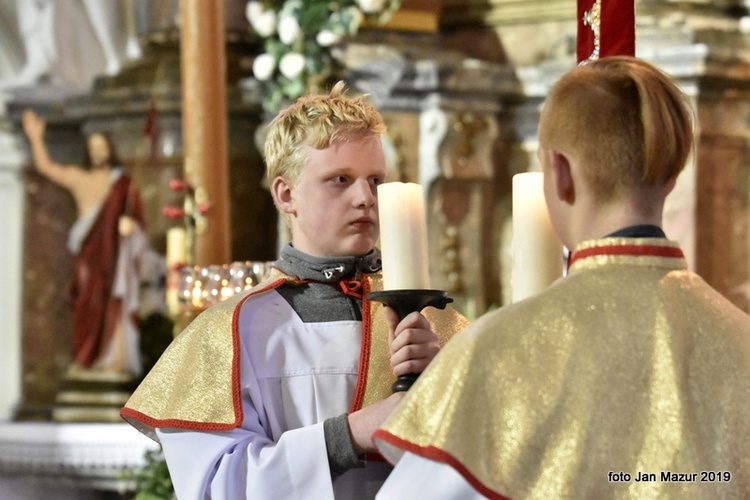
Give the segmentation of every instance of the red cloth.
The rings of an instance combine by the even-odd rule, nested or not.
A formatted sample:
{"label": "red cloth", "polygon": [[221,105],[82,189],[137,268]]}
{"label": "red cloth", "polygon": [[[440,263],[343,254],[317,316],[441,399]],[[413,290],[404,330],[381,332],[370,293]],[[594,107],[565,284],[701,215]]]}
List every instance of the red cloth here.
{"label": "red cloth", "polygon": [[120,243],[118,224],[121,215],[129,215],[139,222],[140,226],[145,228],[143,210],[139,194],[128,176],[122,175],[111,188],[95,222],[86,236],[80,250],[76,256],[73,279],[70,290],[73,330],[72,355],[75,363],[85,368],[90,368],[105,351],[112,338],[120,318],[122,306],[121,299],[112,297],[112,292]]}
{"label": "red cloth", "polygon": [[[600,41],[600,48],[599,59],[609,56],[622,55],[635,56],[635,0],[601,0]],[[577,31],[577,59],[579,63],[590,58],[594,50],[594,32],[591,26],[584,24],[584,18],[587,12],[593,8],[597,0],[578,0],[577,9],[578,26]]]}

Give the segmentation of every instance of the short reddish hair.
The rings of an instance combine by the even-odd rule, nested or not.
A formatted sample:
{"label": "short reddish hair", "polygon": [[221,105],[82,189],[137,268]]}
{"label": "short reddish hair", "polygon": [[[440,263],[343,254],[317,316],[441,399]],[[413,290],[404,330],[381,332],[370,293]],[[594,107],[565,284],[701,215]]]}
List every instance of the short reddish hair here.
{"label": "short reddish hair", "polygon": [[546,99],[539,128],[540,147],[545,150],[558,149],[577,155],[585,167],[584,176],[602,202],[631,193],[649,194],[658,192],[682,171],[693,148],[693,114],[687,98],[671,78],[647,62],[633,57],[618,56],[604,58],[575,68],[567,73],[554,85]]}

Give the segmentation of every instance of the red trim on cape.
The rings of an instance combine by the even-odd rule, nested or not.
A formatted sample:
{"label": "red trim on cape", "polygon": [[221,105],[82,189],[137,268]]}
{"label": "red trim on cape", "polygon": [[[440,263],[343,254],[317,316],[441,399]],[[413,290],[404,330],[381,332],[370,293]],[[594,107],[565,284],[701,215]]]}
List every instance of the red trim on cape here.
{"label": "red trim on cape", "polygon": [[[360,356],[357,384],[352,402],[350,406],[349,413],[362,409],[362,402],[366,391],[371,347],[372,326],[371,317],[371,302],[367,297],[372,288],[369,276],[363,275],[361,292],[362,294],[362,326]],[[369,461],[386,462],[385,458],[379,453],[375,452],[366,452],[364,460]]]}
{"label": "red trim on cape", "polygon": [[460,461],[447,452],[433,446],[429,446],[425,447],[416,445],[408,441],[398,437],[382,429],[377,429],[373,435],[373,440],[379,439],[393,446],[436,462],[447,464],[461,474],[471,485],[475,489],[480,493],[488,498],[496,500],[511,500],[510,498],[500,494],[485,485],[471,473],[467,467],[463,465]]}
{"label": "red trim on cape", "polygon": [[165,428],[170,427],[188,430],[203,431],[225,431],[237,428],[239,424],[235,423],[224,424],[199,422],[177,419],[155,419],[128,407],[124,407],[120,412],[120,415],[147,425],[154,429],[159,428]]}
{"label": "red trim on cape", "polygon": [[231,384],[233,407],[235,418],[233,423],[197,422],[179,419],[157,419],[125,406],[120,412],[121,417],[128,417],[154,428],[172,427],[176,428],[201,431],[223,431],[235,429],[241,426],[244,415],[242,407],[240,375],[240,347],[238,317],[244,302],[253,296],[278,287],[285,282],[287,278],[279,278],[265,286],[251,291],[237,303],[233,312],[232,319],[232,341],[233,347]]}
{"label": "red trim on cape", "polygon": [[[233,312],[232,319],[232,340],[233,348],[232,371],[232,396],[235,419],[233,423],[198,422],[176,419],[156,419],[126,406],[120,410],[120,415],[147,425],[153,428],[171,427],[199,431],[222,431],[231,430],[239,427],[244,417],[242,406],[242,401],[240,377],[240,351],[239,316],[243,303],[253,296],[278,287],[289,280],[289,277],[282,277],[261,288],[250,292],[238,302]],[[362,325],[362,347],[360,351],[360,370],[354,397],[349,412],[360,410],[366,386],[369,361],[371,330],[371,302],[366,298],[371,289],[370,277],[363,276],[362,283],[363,303],[362,312],[363,316]],[[369,461],[385,461],[384,457],[377,452],[365,453],[365,459]],[[307,281],[292,279],[299,284]]]}
{"label": "red trim on cape", "polygon": [[371,289],[371,285],[369,277],[363,275],[362,280],[362,326],[360,356],[358,373],[359,373],[353,399],[349,411],[350,413],[361,409],[362,402],[365,393],[367,382],[367,375],[368,371],[371,346],[371,302],[367,297]]}
{"label": "red trim on cape", "polygon": [[235,416],[235,422],[233,428],[241,426],[244,415],[242,404],[240,368],[240,348],[239,317],[242,306],[250,297],[277,288],[286,282],[286,278],[279,278],[264,287],[249,293],[237,304],[233,313],[232,320],[233,353],[232,372],[232,385],[233,401]]}
{"label": "red trim on cape", "polygon": [[649,245],[617,245],[607,246],[605,245],[582,249],[577,251],[572,254],[568,262],[568,269],[572,266],[574,262],[588,257],[604,255],[620,255],[643,256],[650,256],[685,259],[683,252],[678,247]]}

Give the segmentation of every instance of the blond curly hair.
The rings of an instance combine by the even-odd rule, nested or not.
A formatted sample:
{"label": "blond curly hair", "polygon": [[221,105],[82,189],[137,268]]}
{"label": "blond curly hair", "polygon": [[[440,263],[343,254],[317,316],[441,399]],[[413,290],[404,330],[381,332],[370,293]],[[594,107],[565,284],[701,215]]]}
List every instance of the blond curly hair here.
{"label": "blond curly hair", "polygon": [[366,95],[351,98],[344,96],[346,89],[344,81],[338,81],[327,95],[313,95],[301,97],[293,104],[281,111],[269,125],[264,147],[264,154],[269,182],[281,175],[292,187],[296,185],[308,160],[305,145],[315,149],[325,149],[338,142],[365,139],[383,134],[386,129],[382,116],[366,99]]}

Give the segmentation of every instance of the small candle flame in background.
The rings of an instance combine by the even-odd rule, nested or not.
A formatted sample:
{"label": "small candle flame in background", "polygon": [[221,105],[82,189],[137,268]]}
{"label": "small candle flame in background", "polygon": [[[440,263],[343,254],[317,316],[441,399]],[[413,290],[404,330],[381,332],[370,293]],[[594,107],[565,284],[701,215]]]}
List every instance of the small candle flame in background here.
{"label": "small candle flame in background", "polygon": [[230,264],[203,266],[183,266],[180,273],[178,292],[179,309],[186,311],[200,312],[217,303],[244,291],[267,279],[271,270],[273,261],[249,261],[241,262],[237,261]]}

